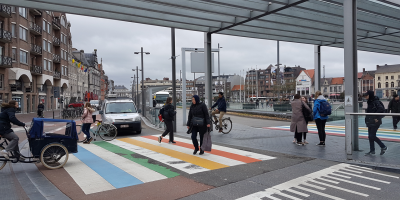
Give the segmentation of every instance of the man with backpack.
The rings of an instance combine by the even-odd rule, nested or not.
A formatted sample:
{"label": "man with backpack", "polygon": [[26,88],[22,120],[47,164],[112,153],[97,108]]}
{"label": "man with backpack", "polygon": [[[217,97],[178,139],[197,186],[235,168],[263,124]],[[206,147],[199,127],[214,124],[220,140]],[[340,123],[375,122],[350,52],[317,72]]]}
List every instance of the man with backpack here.
{"label": "man with backpack", "polygon": [[329,115],[331,114],[331,107],[320,91],[316,91],[315,97],[317,97],[314,102],[313,114],[314,118],[318,131],[318,133],[320,141],[317,145],[318,146],[325,146],[326,133],[325,130],[325,125]]}
{"label": "man with backpack", "polygon": [[172,104],[172,98],[170,97],[168,97],[166,103],[166,105],[161,108],[159,113],[164,121],[166,128],[165,132],[160,136],[158,138],[158,142],[161,143],[163,137],[165,137],[168,133],[169,135],[169,143],[175,144],[176,142],[174,141],[173,124],[174,117],[176,114],[176,112],[173,105]]}
{"label": "man with backpack", "polygon": [[[368,127],[368,137],[370,145],[370,151],[364,155],[370,155],[375,154],[375,141],[381,148],[380,156],[381,155],[382,155],[386,152],[388,148],[381,141],[376,135],[377,132],[379,128],[382,123],[382,118],[385,116],[379,116],[367,115],[365,119],[366,126]],[[385,112],[385,108],[383,104],[379,99],[377,96],[375,96],[373,91],[368,91],[363,95],[367,101],[368,107],[367,105],[366,113],[383,113]]]}
{"label": "man with backpack", "polygon": [[[398,95],[394,93],[393,98],[390,102],[388,106],[388,112],[395,113],[400,113],[400,100]],[[397,128],[397,124],[399,123],[400,119],[400,117],[398,116],[392,116],[393,120],[393,128],[396,132]]]}

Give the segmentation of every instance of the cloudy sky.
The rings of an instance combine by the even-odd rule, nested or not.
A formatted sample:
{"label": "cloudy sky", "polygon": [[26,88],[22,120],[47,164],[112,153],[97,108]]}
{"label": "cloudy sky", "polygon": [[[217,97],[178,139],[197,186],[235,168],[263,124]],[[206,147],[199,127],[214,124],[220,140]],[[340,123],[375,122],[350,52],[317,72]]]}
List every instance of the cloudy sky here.
{"label": "cloudy sky", "polygon": [[[126,85],[128,89],[134,73],[131,69],[140,66],[140,55],[135,55],[134,51],[140,51],[141,47],[152,54],[144,56],[144,78],[161,79],[165,77],[172,78],[171,59],[171,47],[170,28],[161,27],[97,18],[74,15],[66,15],[71,24],[72,39],[74,48],[90,52],[97,48],[99,58],[103,59],[104,68],[110,79],[114,80],[116,85]],[[252,68],[264,68],[277,63],[276,41],[244,38],[216,34],[212,36],[213,48],[217,48],[218,43],[223,47],[221,51],[221,74],[239,74],[241,70]],[[312,69],[314,65],[313,45],[280,42],[280,61],[283,65],[290,66],[299,65],[307,69]],[[322,63],[326,69],[326,77],[337,77],[344,76],[343,59],[343,49],[322,47]],[[396,64],[400,62],[398,56],[358,51],[358,67],[360,72],[364,68],[368,70],[376,70],[376,65],[389,64]],[[176,55],[181,55],[181,47],[203,48],[204,33],[176,29]],[[177,78],[179,78],[183,59],[177,57]],[[194,76],[189,71],[186,76],[192,80]],[[190,54],[186,52],[188,70]],[[196,77],[201,75],[196,73]]]}

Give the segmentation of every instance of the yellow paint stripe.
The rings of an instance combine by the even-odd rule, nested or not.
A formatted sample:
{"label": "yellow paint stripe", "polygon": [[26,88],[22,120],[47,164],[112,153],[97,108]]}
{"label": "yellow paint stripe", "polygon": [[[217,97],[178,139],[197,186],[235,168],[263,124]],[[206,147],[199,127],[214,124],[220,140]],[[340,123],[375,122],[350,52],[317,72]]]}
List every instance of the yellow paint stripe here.
{"label": "yellow paint stripe", "polygon": [[229,167],[230,166],[211,161],[200,157],[187,154],[177,151],[151,144],[133,139],[134,138],[125,138],[121,139],[118,139],[118,140],[134,145],[153,151],[170,156],[201,167],[212,170]]}
{"label": "yellow paint stripe", "polygon": [[[338,126],[330,125],[326,125],[326,127],[341,129],[345,129],[345,126]],[[394,131],[391,129],[379,129],[379,131],[385,131],[392,132],[396,133],[398,131]],[[368,128],[363,127],[359,127],[359,130],[368,130]],[[317,127],[315,126],[317,125],[312,125],[314,124],[310,125],[307,126]]]}

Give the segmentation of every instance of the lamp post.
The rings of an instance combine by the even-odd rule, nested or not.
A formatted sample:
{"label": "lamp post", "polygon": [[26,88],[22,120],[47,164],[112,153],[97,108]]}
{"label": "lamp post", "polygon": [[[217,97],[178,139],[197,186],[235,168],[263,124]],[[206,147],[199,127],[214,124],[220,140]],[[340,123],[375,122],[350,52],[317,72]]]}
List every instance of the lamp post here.
{"label": "lamp post", "polygon": [[218,81],[218,85],[220,85],[220,48],[222,48],[224,47],[220,47],[219,42],[218,45],[218,75],[217,79]]}
{"label": "lamp post", "polygon": [[132,71],[136,71],[136,93],[135,98],[136,96],[135,102],[137,106],[139,101],[138,96],[138,88],[139,86],[138,81],[139,79],[138,74],[140,70],[141,72],[142,71],[141,69],[139,70],[138,67],[139,66],[136,66],[136,70],[134,69],[132,69]]}
{"label": "lamp post", "polygon": [[[143,52],[143,47],[141,47],[141,51],[139,52],[134,52],[134,54],[141,54],[141,64],[142,80],[142,85],[141,89],[142,95],[142,115],[145,116],[145,98],[143,92],[144,94],[144,76],[143,59],[143,54],[145,54],[149,55],[151,53],[147,52]],[[149,104],[150,106],[150,103]]]}

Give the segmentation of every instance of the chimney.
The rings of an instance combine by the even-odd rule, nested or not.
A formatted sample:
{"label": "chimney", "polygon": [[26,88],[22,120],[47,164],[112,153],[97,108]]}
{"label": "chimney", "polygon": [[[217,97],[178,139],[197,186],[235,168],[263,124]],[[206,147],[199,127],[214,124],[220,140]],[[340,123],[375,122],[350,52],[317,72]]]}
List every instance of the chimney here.
{"label": "chimney", "polygon": [[365,72],[365,68],[363,68],[363,72]]}
{"label": "chimney", "polygon": [[379,69],[380,67],[378,64],[376,69]]}
{"label": "chimney", "polygon": [[97,49],[94,49],[94,53],[97,57]]}

